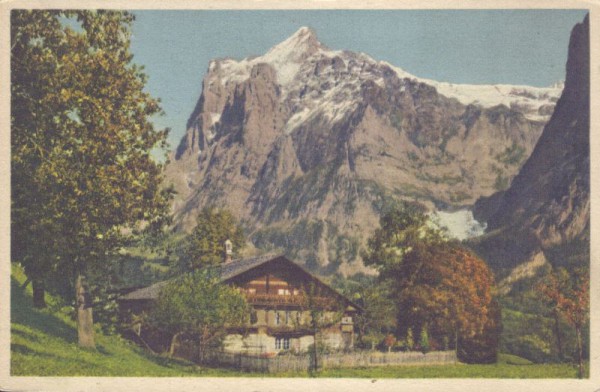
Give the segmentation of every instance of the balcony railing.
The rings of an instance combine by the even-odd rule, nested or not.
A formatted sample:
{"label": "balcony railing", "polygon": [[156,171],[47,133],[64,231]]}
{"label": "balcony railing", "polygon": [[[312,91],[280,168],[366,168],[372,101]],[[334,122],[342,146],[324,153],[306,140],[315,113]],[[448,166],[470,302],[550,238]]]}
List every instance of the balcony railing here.
{"label": "balcony railing", "polygon": [[311,301],[316,306],[326,308],[333,306],[335,302],[333,299],[325,297],[314,297],[310,299],[306,296],[301,294],[299,295],[290,295],[268,294],[256,294],[244,293],[245,296],[248,303],[254,305],[291,305],[306,308],[308,308]]}

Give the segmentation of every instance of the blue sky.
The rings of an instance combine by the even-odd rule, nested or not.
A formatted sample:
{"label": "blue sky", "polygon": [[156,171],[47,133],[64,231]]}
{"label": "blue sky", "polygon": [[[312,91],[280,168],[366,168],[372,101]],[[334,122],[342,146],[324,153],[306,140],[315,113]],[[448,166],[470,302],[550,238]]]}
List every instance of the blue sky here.
{"label": "blue sky", "polygon": [[573,26],[584,19],[586,10],[350,10],[218,11],[201,10],[185,11],[161,11],[132,11],[137,16],[133,28],[132,48],[135,62],[144,66],[149,78],[147,89],[152,95],[161,99],[165,115],[155,120],[157,126],[171,128],[170,143],[174,149],[185,132],[185,124],[200,95],[202,79],[212,58],[225,57],[242,58],[265,53],[272,46],[282,41],[304,25],[315,30],[320,41],[332,49],[344,49],[366,53],[378,60],[385,60],[419,77],[455,83],[488,84],[522,84],[536,86],[547,86],[564,78],[569,36]]}

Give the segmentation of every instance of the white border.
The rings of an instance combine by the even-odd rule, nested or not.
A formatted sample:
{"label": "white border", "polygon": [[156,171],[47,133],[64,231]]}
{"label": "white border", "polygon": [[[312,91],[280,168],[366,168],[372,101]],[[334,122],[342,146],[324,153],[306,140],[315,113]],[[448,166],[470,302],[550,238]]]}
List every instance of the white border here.
{"label": "white border", "polygon": [[[600,250],[594,240],[600,238],[596,219],[598,195],[596,184],[599,175],[600,139],[600,109],[599,90],[600,74],[600,2],[593,0],[584,1],[544,0],[503,0],[495,1],[473,0],[459,0],[451,3],[446,0],[419,1],[379,0],[279,0],[208,0],[204,1],[178,0],[171,1],[115,0],[91,0],[79,2],[64,0],[0,0],[0,391],[116,391],[127,390],[164,391],[168,390],[187,391],[274,391],[278,392],[297,391],[377,391],[420,390],[427,391],[500,390],[582,391],[592,392],[600,389],[600,383],[599,306],[600,291],[598,266]],[[591,347],[590,380],[536,379],[519,380],[511,379],[340,379],[226,378],[190,377],[175,378],[93,377],[11,377],[9,373],[10,365],[10,263],[9,253],[10,213],[10,107],[10,61],[10,10],[17,8],[48,8],[167,9],[498,9],[502,8],[521,9],[590,9],[591,67],[591,197],[592,224],[591,229]]]}

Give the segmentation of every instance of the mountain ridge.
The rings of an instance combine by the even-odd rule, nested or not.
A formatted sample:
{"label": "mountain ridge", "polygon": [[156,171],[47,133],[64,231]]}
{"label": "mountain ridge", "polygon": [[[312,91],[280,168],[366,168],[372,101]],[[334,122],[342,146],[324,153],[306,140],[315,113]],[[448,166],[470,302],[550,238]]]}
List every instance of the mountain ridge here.
{"label": "mountain ridge", "polygon": [[[303,28],[261,56],[240,60],[224,59],[211,61],[203,83],[202,93],[188,123],[188,129],[165,172],[180,193],[174,207],[176,228],[187,231],[193,226],[196,214],[202,206],[213,205],[228,207],[246,226],[254,243],[266,247],[291,248],[292,254],[316,269],[354,271],[362,269],[358,250],[378,223],[378,216],[388,204],[401,200],[418,201],[431,210],[470,207],[478,198],[506,188],[532,150],[560,92],[560,88],[541,88],[499,85],[494,86],[460,85],[425,80],[361,53],[331,50],[319,42],[313,29]],[[295,232],[296,225],[313,228],[310,235]]]}

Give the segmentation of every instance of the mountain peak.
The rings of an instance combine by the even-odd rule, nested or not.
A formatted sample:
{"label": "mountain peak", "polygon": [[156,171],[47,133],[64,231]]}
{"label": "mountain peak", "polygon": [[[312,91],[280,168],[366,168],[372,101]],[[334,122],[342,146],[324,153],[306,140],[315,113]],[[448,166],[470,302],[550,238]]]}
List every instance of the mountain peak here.
{"label": "mountain peak", "polygon": [[289,37],[286,41],[290,41],[300,45],[307,44],[307,46],[321,46],[320,42],[318,41],[316,31],[309,27],[303,26],[297,30],[294,34]]}
{"label": "mountain peak", "polygon": [[316,33],[314,30],[305,26],[298,30],[288,38],[275,46],[269,50],[265,57],[274,58],[279,58],[288,60],[308,54],[309,55],[314,53],[320,49],[325,47],[318,41]]}
{"label": "mountain peak", "polygon": [[290,38],[294,37],[301,40],[304,39],[312,39],[317,40],[316,31],[310,27],[304,26],[300,28],[299,28]]}

